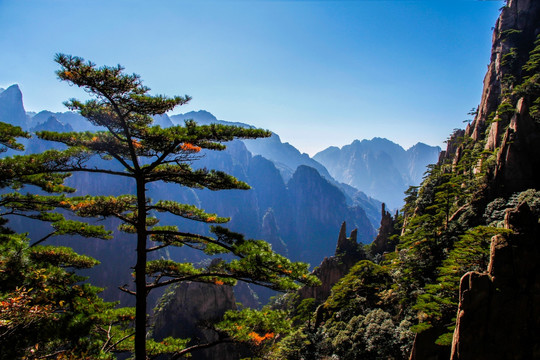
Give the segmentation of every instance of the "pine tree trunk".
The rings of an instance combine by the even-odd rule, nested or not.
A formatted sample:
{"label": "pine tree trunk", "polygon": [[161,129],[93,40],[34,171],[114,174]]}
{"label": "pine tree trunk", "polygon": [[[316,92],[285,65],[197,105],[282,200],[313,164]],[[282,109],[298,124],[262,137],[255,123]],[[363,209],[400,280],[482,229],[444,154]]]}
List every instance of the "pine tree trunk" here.
{"label": "pine tree trunk", "polygon": [[135,330],[135,360],[146,360],[146,309],[147,305],[146,272],[146,264],[147,260],[146,245],[147,236],[146,229],[146,207],[145,184],[143,180],[138,178],[137,183],[138,217],[137,215],[137,262],[135,268],[136,276],[135,280],[136,286],[136,307]]}

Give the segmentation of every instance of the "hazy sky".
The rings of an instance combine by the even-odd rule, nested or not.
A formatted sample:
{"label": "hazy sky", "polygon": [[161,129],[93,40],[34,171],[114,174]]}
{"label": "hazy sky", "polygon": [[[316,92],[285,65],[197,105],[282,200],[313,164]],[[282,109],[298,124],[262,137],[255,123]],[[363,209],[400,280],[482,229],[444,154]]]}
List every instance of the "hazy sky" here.
{"label": "hazy sky", "polygon": [[480,102],[483,78],[489,62],[492,29],[504,1],[445,0],[339,1],[158,0],[154,1],[120,0],[0,0],[0,88],[19,83],[27,111],[66,111],[61,103],[71,97],[85,97],[84,93],[59,81],[55,75],[54,53],[61,52],[83,57],[101,65],[123,64],[129,72],[138,73],[155,94],[178,95],[190,94],[193,98],[190,104],[177,109],[175,113],[204,109],[213,113],[218,119],[245,122],[277,132],[283,140],[312,155],[331,145],[342,146],[356,139],[385,137],[407,148],[419,141],[440,146],[454,128],[462,127],[468,111]]}

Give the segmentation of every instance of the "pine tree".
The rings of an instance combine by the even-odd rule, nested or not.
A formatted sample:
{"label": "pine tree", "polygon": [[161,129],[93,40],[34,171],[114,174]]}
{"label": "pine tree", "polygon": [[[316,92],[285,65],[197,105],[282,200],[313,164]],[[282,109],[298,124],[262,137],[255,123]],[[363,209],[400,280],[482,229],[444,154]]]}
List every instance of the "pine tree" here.
{"label": "pine tree", "polygon": [[[272,251],[267,242],[247,239],[220,226],[212,226],[213,237],[185,232],[174,225],[158,225],[160,219],[152,214],[167,213],[183,218],[210,224],[226,223],[229,219],[208,213],[192,205],[183,204],[170,200],[153,201],[147,197],[148,187],[157,182],[171,183],[181,186],[214,190],[232,189],[249,190],[248,185],[223,172],[203,169],[193,169],[190,164],[199,158],[204,150],[223,150],[227,146],[222,143],[236,139],[267,137],[271,133],[263,130],[214,124],[201,126],[190,120],[183,125],[164,129],[153,124],[152,116],[162,114],[188,102],[189,96],[168,97],[160,95],[152,96],[136,74],[126,74],[120,65],[113,67],[99,67],[78,57],[60,54],[54,59],[62,68],[56,73],[60,79],[85,89],[93,98],[85,102],[72,99],[66,103],[68,108],[78,112],[92,123],[106,131],[58,133],[44,131],[37,133],[39,138],[66,144],[67,150],[51,150],[25,158],[27,174],[64,177],[76,172],[100,173],[132,179],[136,186],[136,193],[117,196],[89,196],[82,198],[65,198],[60,205],[81,217],[115,217],[121,220],[120,230],[135,234],[137,259],[134,269],[135,289],[124,286],[122,290],[136,297],[134,351],[136,360],[146,359],[146,325],[147,295],[151,290],[183,281],[195,281],[231,285],[240,280],[280,290],[297,288],[297,283],[312,283],[317,280],[307,274],[307,264],[293,263]],[[187,246],[203,252],[208,255],[229,254],[232,260],[213,261],[207,268],[197,268],[189,263],[180,263],[170,260],[148,260],[148,254],[168,246]],[[162,352],[178,353],[182,348],[173,351],[167,346]],[[152,343],[153,353],[157,353],[158,344]],[[113,166],[108,161],[117,162]]]}

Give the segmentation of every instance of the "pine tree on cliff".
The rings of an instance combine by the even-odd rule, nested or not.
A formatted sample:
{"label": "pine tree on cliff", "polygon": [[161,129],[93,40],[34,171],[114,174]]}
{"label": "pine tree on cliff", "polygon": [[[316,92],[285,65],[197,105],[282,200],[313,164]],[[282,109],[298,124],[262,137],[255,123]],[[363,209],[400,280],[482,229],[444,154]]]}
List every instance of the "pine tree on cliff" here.
{"label": "pine tree on cliff", "polygon": [[[172,200],[153,200],[147,197],[148,186],[157,182],[171,183],[181,186],[213,190],[236,189],[249,189],[248,185],[223,172],[203,169],[193,169],[190,164],[201,156],[201,150],[224,150],[224,142],[236,139],[267,137],[271,133],[263,130],[213,124],[199,127],[194,121],[186,121],[184,126],[174,126],[166,129],[152,125],[152,116],[165,113],[190,101],[190,96],[167,97],[160,95],[152,96],[136,74],[125,74],[121,66],[99,67],[78,57],[60,54],[54,59],[62,67],[57,73],[60,79],[82,88],[94,98],[85,102],[72,99],[65,104],[68,108],[78,112],[96,126],[103,127],[105,131],[78,133],[37,132],[40,138],[65,144],[68,149],[63,151],[50,150],[42,154],[30,156],[28,162],[38,164],[32,170],[36,174],[87,172],[130,178],[136,184],[136,193],[117,196],[90,196],[83,198],[68,198],[62,203],[80,217],[115,217],[121,220],[120,231],[136,234],[137,261],[134,267],[135,289],[123,285],[122,290],[136,297],[136,312],[134,346],[135,360],[146,359],[148,341],[148,354],[169,353],[177,357],[187,351],[186,342],[169,340],[161,344],[146,340],[146,323],[147,295],[153,289],[184,281],[196,281],[219,284],[232,284],[240,280],[276,289],[291,289],[297,287],[297,282],[308,283],[315,281],[307,272],[307,264],[294,263],[274,253],[266,242],[246,239],[241,235],[217,226],[211,227],[214,237],[185,232],[173,225],[158,226],[159,220],[154,214],[167,213],[178,217],[211,224],[226,223],[228,219],[204,211],[192,205],[181,204]],[[169,246],[187,246],[209,255],[230,254],[231,261],[213,261],[208,268],[197,268],[189,263],[180,263],[170,260],[148,260],[148,254]],[[106,160],[117,163],[111,167]]]}

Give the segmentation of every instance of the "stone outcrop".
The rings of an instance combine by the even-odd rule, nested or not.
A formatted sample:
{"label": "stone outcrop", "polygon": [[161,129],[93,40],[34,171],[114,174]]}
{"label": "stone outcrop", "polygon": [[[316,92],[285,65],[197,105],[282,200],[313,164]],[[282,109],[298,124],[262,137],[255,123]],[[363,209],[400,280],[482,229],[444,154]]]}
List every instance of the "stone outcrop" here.
{"label": "stone outcrop", "polygon": [[503,136],[497,156],[497,165],[494,176],[494,192],[498,195],[508,195],[529,188],[536,188],[540,182],[540,142],[540,127],[530,116],[527,103],[524,99],[519,99],[516,112],[511,119],[509,124]]}
{"label": "stone outcrop", "polygon": [[522,203],[516,208],[507,210],[505,218],[505,227],[514,231],[512,235],[498,235],[493,238],[491,245],[490,262],[487,273],[470,272],[462,277],[460,287],[460,300],[456,328],[453,339],[451,360],[470,360],[505,359],[523,360],[540,358],[540,244],[538,237],[540,230],[538,215],[534,214],[526,203]]}
{"label": "stone outcrop", "polygon": [[365,259],[365,255],[357,242],[357,233],[356,229],[352,231],[350,237],[346,237],[346,223],[343,221],[338,238],[335,255],[324,259],[318,268],[313,271],[313,274],[321,280],[322,285],[313,287],[304,287],[299,290],[299,300],[310,298],[315,298],[316,302],[320,303],[326,300],[330,294],[332,287],[344,276],[349,272],[350,268],[360,260]]}
{"label": "stone outcrop", "polygon": [[346,237],[346,222],[343,222],[340,231],[336,247],[335,255],[344,257],[349,256],[353,254],[358,251],[357,234],[357,229],[354,229],[351,233],[350,237]]}
{"label": "stone outcrop", "polygon": [[456,160],[460,158],[458,153],[460,149],[459,144],[460,146],[460,140],[465,134],[465,130],[460,129],[456,129],[456,130],[450,137],[447,142],[447,149],[444,151],[440,151],[439,158],[438,162],[440,163],[448,159],[452,159]]}
{"label": "stone outcrop", "polygon": [[381,212],[382,213],[380,226],[378,234],[371,246],[371,255],[381,255],[385,253],[390,252],[395,250],[396,243],[390,237],[396,233],[395,224],[395,220],[390,213],[391,212],[386,211],[385,205],[383,202]]}
{"label": "stone outcrop", "polygon": [[449,358],[449,354],[448,347],[434,345],[437,339],[440,335],[440,329],[435,328],[431,328],[420,333],[416,334],[410,356],[408,360],[445,360]]}
{"label": "stone outcrop", "polygon": [[[180,283],[175,289],[173,293],[165,296],[159,309],[154,318],[154,328],[153,335],[156,340],[161,340],[166,337],[171,336],[178,338],[192,338],[190,345],[209,343],[219,339],[219,334],[207,325],[221,320],[225,311],[236,309],[236,302],[232,286],[227,286],[193,282]],[[209,349],[201,350],[193,353],[193,359],[200,360],[231,360],[237,358],[232,353],[238,354],[238,350],[233,349],[231,344],[219,344]]]}

